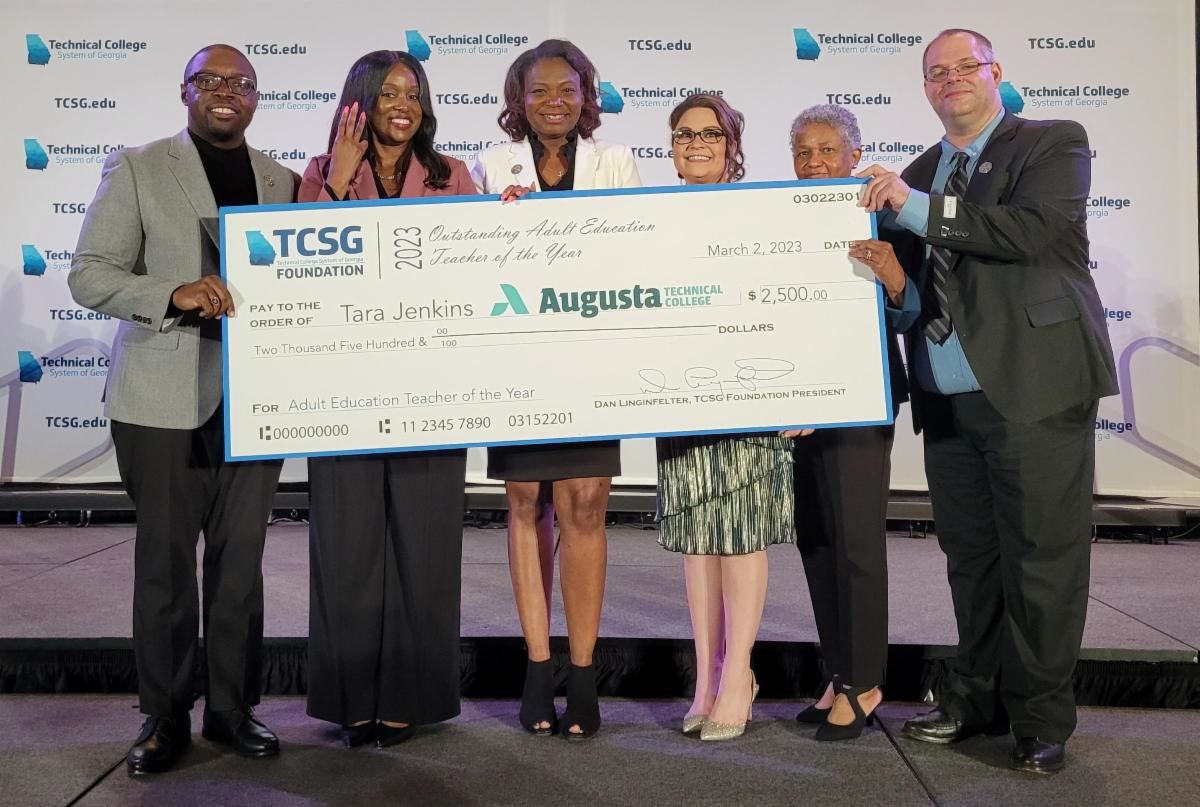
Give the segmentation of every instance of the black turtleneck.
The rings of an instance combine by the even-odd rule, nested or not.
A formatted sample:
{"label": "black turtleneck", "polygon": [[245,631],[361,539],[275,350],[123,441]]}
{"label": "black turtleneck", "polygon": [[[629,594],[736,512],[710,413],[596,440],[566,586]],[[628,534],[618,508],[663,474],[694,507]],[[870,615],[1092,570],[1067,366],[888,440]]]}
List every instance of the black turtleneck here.
{"label": "black turtleneck", "polygon": [[245,141],[234,149],[225,149],[214,146],[189,129],[189,134],[197,149],[214,197],[217,207],[239,205],[253,205],[259,202],[254,173]]}

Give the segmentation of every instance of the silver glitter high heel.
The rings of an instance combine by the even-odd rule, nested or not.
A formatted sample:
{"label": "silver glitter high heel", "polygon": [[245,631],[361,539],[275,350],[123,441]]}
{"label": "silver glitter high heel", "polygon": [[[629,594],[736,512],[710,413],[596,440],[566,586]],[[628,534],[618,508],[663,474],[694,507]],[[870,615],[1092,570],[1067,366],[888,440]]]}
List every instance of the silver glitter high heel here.
{"label": "silver glitter high heel", "polygon": [[753,702],[759,692],[759,687],[752,671],[752,694],[751,701],[748,711],[746,721],[739,725],[735,724],[724,724],[706,720],[701,727],[700,737],[701,741],[725,741],[734,739],[744,734],[748,723],[752,719],[753,711]]}
{"label": "silver glitter high heel", "polygon": [[694,733],[701,730],[707,719],[707,714],[697,714],[695,715],[685,715],[682,724],[682,733],[686,735]]}

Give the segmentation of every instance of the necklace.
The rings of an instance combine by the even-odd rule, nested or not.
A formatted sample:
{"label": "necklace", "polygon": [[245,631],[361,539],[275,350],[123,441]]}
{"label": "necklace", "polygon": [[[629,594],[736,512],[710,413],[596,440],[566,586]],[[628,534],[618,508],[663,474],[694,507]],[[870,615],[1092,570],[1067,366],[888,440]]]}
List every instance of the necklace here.
{"label": "necklace", "polygon": [[387,176],[383,175],[378,175],[379,179],[383,181],[392,181],[396,179],[396,173]]}

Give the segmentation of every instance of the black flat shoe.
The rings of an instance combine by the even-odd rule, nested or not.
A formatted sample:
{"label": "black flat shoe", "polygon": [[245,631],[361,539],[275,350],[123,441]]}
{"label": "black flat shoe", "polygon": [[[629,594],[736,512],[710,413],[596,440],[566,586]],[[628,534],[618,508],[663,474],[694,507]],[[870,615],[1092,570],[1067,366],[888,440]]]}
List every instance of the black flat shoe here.
{"label": "black flat shoe", "polygon": [[374,741],[376,736],[376,725],[374,721],[369,721],[356,725],[342,725],[341,730],[341,741],[345,748],[355,748]]}
{"label": "black flat shoe", "polygon": [[416,729],[415,725],[409,725],[402,727],[392,727],[381,722],[376,725],[376,744],[378,748],[382,749],[401,744],[411,738],[415,733]]}
{"label": "black flat shoe", "polygon": [[[548,659],[539,663],[528,659],[519,714],[519,721],[526,730],[537,736],[550,736],[558,730],[558,719],[554,704],[553,660]],[[548,727],[541,727],[537,724],[548,723]]]}
{"label": "black flat shoe", "polygon": [[835,692],[846,696],[855,716],[852,723],[843,725],[824,722],[819,726],[814,736],[817,741],[827,742],[855,739],[861,736],[866,727],[874,722],[874,709],[871,714],[867,714],[863,711],[858,699],[862,695],[869,693],[877,687],[855,687],[835,681]]}
{"label": "black flat shoe", "polygon": [[1065,744],[1043,742],[1036,738],[1019,738],[1010,757],[1011,767],[1016,770],[1039,774],[1051,774],[1062,770],[1065,766]]}
{"label": "black flat shoe", "polygon": [[821,687],[821,696],[815,701],[796,715],[796,721],[804,724],[819,725],[825,723],[831,708],[821,708],[816,705],[825,692],[831,685],[833,681],[828,681]]}
{"label": "black flat shoe", "polygon": [[279,753],[279,742],[277,736],[263,724],[255,719],[251,708],[223,711],[206,711],[204,715],[202,734],[204,738],[227,747],[241,756],[255,758],[275,756]]}
{"label": "black flat shoe", "polygon": [[134,744],[130,749],[126,757],[128,776],[136,778],[147,774],[164,772],[170,768],[174,762],[190,743],[190,718],[186,714],[176,717],[147,717]]}
{"label": "black flat shoe", "polygon": [[[601,724],[594,665],[577,666],[572,663],[569,667],[567,685],[567,707],[561,719],[561,723],[564,727],[562,733],[568,740],[579,741],[592,738],[599,731]],[[578,731],[571,730],[578,726]]]}

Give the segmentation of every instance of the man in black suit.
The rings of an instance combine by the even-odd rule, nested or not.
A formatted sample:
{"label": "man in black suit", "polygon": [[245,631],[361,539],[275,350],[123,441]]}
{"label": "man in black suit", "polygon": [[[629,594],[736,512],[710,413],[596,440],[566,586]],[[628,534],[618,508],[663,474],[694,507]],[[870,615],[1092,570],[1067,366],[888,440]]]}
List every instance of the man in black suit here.
{"label": "man in black suit", "polygon": [[1071,121],[1028,121],[1004,112],[999,93],[1002,72],[987,38],[974,31],[953,28],[938,35],[926,49],[923,64],[926,96],[944,126],[946,136],[898,175],[874,165],[860,175],[871,177],[862,201],[869,210],[884,211],[899,260],[917,281],[923,314],[906,336],[916,429],[924,431],[925,465],[940,546],[945,551],[959,635],[958,654],[941,689],[937,710],[905,723],[905,736],[943,744],[1008,724],[1017,740],[1011,762],[1016,769],[1045,773],[1063,768],[1066,741],[1076,726],[1072,676],[1082,637],[1088,595],[1095,422],[1098,398],[1117,393],[1113,359],[1100,300],[1088,268],[1086,204],[1090,183],[1090,155],[1085,130]]}

